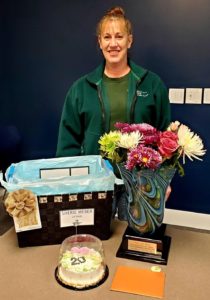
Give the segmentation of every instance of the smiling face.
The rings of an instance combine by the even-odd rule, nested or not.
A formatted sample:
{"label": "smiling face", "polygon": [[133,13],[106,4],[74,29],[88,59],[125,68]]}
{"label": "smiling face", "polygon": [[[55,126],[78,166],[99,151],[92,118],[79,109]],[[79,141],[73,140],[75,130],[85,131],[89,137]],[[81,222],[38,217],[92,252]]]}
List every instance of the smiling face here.
{"label": "smiling face", "polygon": [[128,50],[131,46],[132,42],[132,35],[128,33],[126,28],[125,21],[121,19],[117,18],[112,18],[114,19],[109,19],[104,21],[101,28],[101,32],[98,38],[99,45],[102,52],[106,61],[106,64],[112,65],[121,64],[126,64],[127,66],[127,54]]}

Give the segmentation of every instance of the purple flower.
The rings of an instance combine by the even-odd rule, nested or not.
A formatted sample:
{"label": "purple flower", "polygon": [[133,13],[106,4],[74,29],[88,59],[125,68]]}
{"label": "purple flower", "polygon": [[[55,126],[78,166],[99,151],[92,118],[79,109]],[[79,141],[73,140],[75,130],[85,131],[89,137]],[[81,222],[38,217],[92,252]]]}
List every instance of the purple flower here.
{"label": "purple flower", "polygon": [[[204,155],[206,151],[204,148],[202,141],[198,135],[193,132],[186,126],[177,121],[171,123],[165,132],[159,131],[154,127],[146,123],[132,124],[117,122],[115,126],[117,130],[106,133],[99,139],[100,148],[102,156],[107,158],[116,163],[124,163],[126,168],[132,171],[133,168],[142,169],[150,169],[154,170],[160,167],[161,163],[165,166],[170,166],[178,169],[179,175],[184,176],[184,171],[179,159],[183,156],[183,164],[185,161],[185,156],[192,160],[193,158],[200,159],[200,156]],[[117,135],[117,140],[113,138]]]}
{"label": "purple flower", "polygon": [[143,140],[142,142],[146,145],[153,145],[158,143],[159,139],[159,131],[155,128],[149,124],[145,123],[135,124],[122,123],[118,122],[116,124],[115,122],[115,127],[123,133],[129,133],[135,131],[136,131],[140,132],[143,136]]}
{"label": "purple flower", "polygon": [[131,150],[128,154],[127,163],[126,162],[126,167],[128,170],[132,170],[134,167],[149,168],[154,170],[158,168],[162,161],[162,157],[159,152],[151,148],[140,145],[136,148]]}

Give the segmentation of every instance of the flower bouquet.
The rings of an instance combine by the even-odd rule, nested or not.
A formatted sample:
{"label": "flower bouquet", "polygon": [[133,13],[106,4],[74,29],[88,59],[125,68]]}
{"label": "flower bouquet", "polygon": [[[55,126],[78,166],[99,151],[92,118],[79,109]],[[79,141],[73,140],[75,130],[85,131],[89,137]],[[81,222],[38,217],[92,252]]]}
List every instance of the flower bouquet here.
{"label": "flower bouquet", "polygon": [[184,175],[184,165],[187,157],[191,160],[195,159],[202,160],[201,158],[206,152],[201,138],[193,132],[185,125],[177,121],[171,123],[166,131],[159,131],[151,125],[145,123],[137,124],[115,123],[116,130],[104,134],[99,140],[101,155],[117,165],[126,188],[126,201],[127,217],[130,227],[140,234],[148,233],[152,234],[162,223],[164,212],[166,191],[176,171],[182,176]]}

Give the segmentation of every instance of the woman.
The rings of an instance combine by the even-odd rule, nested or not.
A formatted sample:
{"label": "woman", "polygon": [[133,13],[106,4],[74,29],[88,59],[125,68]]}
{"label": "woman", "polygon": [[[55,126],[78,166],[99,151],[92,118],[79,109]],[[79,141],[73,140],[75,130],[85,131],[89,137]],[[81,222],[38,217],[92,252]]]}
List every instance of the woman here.
{"label": "woman", "polygon": [[166,129],[170,121],[170,108],[167,90],[160,78],[155,74],[133,63],[128,57],[128,50],[131,46],[133,41],[132,29],[130,21],[126,18],[122,7],[115,7],[108,11],[99,22],[97,28],[97,34],[98,42],[104,58],[104,62],[94,71],[84,76],[75,82],[70,89],[66,97],[60,124],[57,151],[57,156],[71,156],[99,154],[99,146],[98,141],[100,136],[114,127],[115,122],[141,123],[143,122],[148,123],[160,130]]}
{"label": "woman", "polygon": [[[97,30],[97,34],[98,42],[104,58],[104,62],[95,70],[91,73],[84,76],[75,82],[70,89],[67,95],[64,106],[60,124],[57,152],[57,156],[67,156],[90,155],[99,154],[99,146],[98,141],[101,135],[114,128],[115,122],[140,123],[144,122],[150,124],[160,130],[166,129],[170,121],[170,108],[167,89],[159,77],[155,74],[133,63],[128,57],[128,50],[131,46],[133,41],[132,29],[130,21],[126,18],[122,7],[115,7],[107,12],[98,23]],[[115,199],[118,203],[118,218],[122,220],[127,220],[127,215],[125,207],[126,203],[125,187],[121,186],[115,189]],[[116,208],[116,201],[114,201],[113,208],[113,214],[115,214]],[[170,191],[169,187],[166,198],[168,198]]]}

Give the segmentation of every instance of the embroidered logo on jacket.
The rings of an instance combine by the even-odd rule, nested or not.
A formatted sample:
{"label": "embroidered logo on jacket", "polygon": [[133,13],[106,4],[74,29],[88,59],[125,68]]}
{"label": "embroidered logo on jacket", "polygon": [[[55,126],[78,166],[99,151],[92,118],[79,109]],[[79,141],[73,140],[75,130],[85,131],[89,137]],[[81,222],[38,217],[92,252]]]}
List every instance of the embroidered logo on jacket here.
{"label": "embroidered logo on jacket", "polygon": [[136,92],[137,96],[141,97],[145,97],[144,98],[149,96],[149,93],[147,91],[137,90]]}

